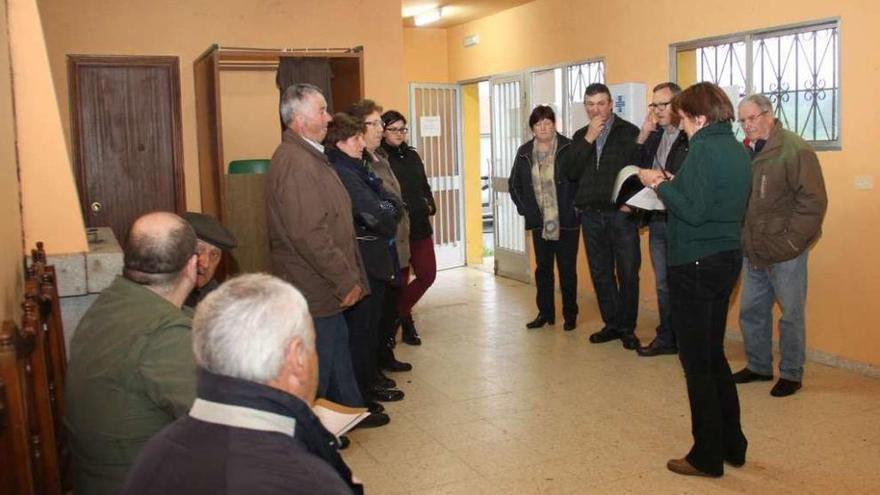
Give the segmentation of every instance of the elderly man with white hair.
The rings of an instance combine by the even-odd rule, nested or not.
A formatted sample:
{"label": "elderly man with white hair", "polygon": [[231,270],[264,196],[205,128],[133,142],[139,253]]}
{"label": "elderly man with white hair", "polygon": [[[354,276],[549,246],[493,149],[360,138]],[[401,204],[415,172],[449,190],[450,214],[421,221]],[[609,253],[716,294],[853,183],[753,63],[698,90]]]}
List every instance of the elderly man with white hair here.
{"label": "elderly man with white hair", "polygon": [[297,289],[277,278],[263,274],[249,274],[227,281],[198,304],[193,323],[193,350],[199,367],[197,397],[188,415],[171,424],[148,442],[134,466],[121,493],[127,495],[185,493],[193,495],[224,494],[339,494],[362,493],[363,487],[352,480],[351,472],[338,453],[338,441],[321,424],[311,410],[318,384],[318,363],[313,325],[305,299]]}

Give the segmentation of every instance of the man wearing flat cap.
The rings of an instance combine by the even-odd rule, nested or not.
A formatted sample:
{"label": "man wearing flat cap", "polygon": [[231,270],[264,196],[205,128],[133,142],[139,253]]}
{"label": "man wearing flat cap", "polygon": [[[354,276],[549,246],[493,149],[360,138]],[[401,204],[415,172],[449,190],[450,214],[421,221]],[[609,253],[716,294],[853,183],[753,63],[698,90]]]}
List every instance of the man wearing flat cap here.
{"label": "man wearing flat cap", "polygon": [[218,282],[213,278],[222,256],[223,251],[228,251],[236,247],[237,243],[233,234],[222,225],[216,218],[200,213],[188,212],[184,214],[184,218],[193,228],[197,236],[198,274],[196,286],[185,301],[184,305],[193,308],[209,293],[219,286]]}

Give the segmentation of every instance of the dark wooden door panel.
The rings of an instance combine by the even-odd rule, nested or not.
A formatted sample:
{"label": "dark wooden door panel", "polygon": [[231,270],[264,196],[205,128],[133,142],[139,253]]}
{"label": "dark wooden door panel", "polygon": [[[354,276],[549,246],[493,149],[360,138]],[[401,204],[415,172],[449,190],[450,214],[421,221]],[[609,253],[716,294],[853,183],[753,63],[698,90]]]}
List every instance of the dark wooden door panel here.
{"label": "dark wooden door panel", "polygon": [[120,242],[124,242],[131,222],[141,214],[157,210],[181,212],[184,208],[179,105],[179,79],[176,58],[107,57],[71,57],[71,100],[77,172],[84,215],[88,226],[111,226]]}

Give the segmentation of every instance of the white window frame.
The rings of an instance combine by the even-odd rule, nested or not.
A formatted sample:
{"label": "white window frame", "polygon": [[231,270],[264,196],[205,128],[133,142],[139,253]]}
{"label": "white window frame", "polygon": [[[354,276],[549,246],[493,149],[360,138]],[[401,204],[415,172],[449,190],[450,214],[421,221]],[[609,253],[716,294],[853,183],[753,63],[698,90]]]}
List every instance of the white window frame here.
{"label": "white window frame", "polygon": [[842,99],[841,54],[841,40],[840,17],[806,22],[783,26],[746,31],[727,35],[705,38],[672,44],[669,48],[669,66],[670,80],[677,81],[677,53],[694,50],[700,48],[738,42],[745,42],[745,94],[751,94],[755,91],[754,78],[754,47],[756,42],[763,38],[782,36],[824,29],[837,29],[836,53],[834,55],[835,67],[833,67],[834,77],[831,87],[836,89],[837,99],[834,105],[834,120],[833,127],[836,131],[836,139],[828,140],[807,140],[816,150],[825,151],[837,151],[842,149],[842,132],[841,103]]}

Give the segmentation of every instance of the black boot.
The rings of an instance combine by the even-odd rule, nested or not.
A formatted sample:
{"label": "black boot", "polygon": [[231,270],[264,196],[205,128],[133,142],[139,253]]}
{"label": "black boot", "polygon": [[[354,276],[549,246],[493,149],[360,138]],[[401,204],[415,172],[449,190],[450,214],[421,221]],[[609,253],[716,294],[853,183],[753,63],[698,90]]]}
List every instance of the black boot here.
{"label": "black boot", "polygon": [[414,325],[414,323],[411,317],[407,318],[401,318],[402,334],[402,340],[405,344],[416,346],[421,345],[421,339]]}

